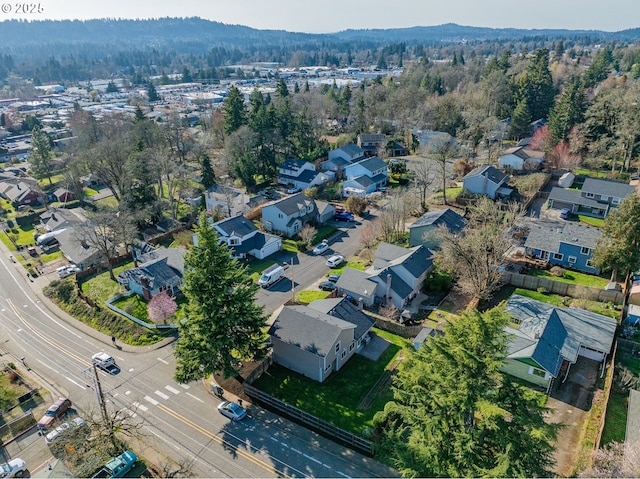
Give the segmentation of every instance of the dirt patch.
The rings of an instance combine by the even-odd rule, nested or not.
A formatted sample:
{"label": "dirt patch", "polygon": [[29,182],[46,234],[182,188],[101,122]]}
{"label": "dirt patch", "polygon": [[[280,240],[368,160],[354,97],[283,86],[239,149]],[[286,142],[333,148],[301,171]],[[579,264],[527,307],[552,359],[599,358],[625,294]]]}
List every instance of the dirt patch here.
{"label": "dirt patch", "polygon": [[439,309],[450,312],[455,314],[459,314],[465,310],[466,310],[468,306],[472,300],[472,295],[465,294],[455,289],[449,293],[439,305]]}
{"label": "dirt patch", "polygon": [[243,385],[245,378],[260,364],[255,362],[248,362],[243,364],[242,368],[238,376],[231,378],[224,379],[221,375],[215,374],[214,377],[215,382],[227,392],[245,401],[250,402],[251,398],[245,393]]}

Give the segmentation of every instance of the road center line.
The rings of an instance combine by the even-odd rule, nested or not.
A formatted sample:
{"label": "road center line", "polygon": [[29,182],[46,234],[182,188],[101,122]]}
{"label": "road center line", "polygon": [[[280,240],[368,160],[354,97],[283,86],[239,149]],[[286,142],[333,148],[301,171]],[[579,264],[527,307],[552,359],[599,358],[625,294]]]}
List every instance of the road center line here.
{"label": "road center line", "polygon": [[169,363],[169,362],[161,358],[157,358],[157,360],[163,363],[168,365]]}

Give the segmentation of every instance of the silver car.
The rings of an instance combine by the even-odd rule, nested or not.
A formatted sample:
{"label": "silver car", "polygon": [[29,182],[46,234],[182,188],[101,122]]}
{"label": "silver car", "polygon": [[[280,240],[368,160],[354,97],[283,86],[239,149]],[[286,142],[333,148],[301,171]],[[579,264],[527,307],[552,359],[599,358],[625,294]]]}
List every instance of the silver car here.
{"label": "silver car", "polygon": [[217,406],[218,411],[223,415],[234,421],[239,421],[245,417],[246,417],[247,413],[245,409],[237,403],[230,401],[224,401]]}

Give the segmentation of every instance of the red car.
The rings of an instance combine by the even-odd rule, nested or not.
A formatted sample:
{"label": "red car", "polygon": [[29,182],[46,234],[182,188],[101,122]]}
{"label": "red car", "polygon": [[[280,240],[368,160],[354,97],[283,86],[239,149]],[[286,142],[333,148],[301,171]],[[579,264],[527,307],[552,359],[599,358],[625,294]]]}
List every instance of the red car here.
{"label": "red car", "polygon": [[47,429],[53,424],[60,418],[65,415],[67,411],[71,408],[72,402],[67,398],[60,398],[52,404],[47,410],[45,414],[37,423],[37,427],[40,429]]}

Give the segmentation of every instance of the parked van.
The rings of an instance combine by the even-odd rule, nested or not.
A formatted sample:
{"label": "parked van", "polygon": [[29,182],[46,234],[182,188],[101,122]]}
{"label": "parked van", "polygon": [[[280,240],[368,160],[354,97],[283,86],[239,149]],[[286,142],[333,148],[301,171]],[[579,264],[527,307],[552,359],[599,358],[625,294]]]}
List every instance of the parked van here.
{"label": "parked van", "polygon": [[270,286],[285,277],[285,271],[282,265],[275,264],[265,270],[260,278],[258,282],[261,287],[266,288]]}

